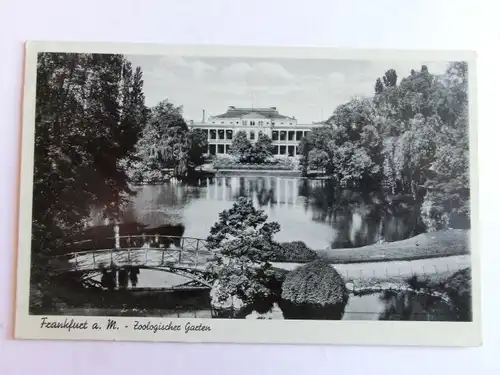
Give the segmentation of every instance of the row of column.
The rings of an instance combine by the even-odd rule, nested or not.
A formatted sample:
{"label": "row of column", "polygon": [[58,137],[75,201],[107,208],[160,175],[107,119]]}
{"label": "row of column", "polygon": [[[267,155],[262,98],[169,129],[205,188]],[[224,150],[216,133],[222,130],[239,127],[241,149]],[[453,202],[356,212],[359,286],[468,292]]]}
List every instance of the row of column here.
{"label": "row of column", "polygon": [[293,141],[297,142],[301,140],[303,137],[307,135],[308,131],[286,130],[282,130],[278,131],[276,130],[272,132],[271,140],[276,141]]}
{"label": "row of column", "polygon": [[[293,157],[299,155],[298,151],[298,147],[295,145],[273,145],[273,155],[279,155]],[[231,148],[231,144],[209,144],[207,152],[211,155],[224,154],[229,154]]]}
{"label": "row of column", "polygon": [[[284,130],[273,130],[270,138],[274,141],[286,141],[299,142],[303,137],[307,135],[308,131]],[[205,129],[207,136],[207,140],[211,141],[228,140],[233,140],[233,130],[227,129]],[[259,134],[254,131],[248,132],[248,136],[250,140],[256,140]]]}

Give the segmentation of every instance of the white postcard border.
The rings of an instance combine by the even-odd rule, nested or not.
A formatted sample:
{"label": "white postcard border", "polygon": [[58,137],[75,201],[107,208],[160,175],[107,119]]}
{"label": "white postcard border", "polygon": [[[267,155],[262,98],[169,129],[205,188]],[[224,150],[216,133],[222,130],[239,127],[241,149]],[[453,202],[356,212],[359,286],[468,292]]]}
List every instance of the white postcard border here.
{"label": "white postcard border", "polygon": [[[190,45],[168,45],[90,42],[28,42],[26,46],[20,174],[18,246],[17,250],[18,266],[17,276],[15,337],[22,339],[98,340],[246,343],[383,345],[466,346],[478,346],[482,344],[481,323],[481,303],[478,225],[477,120],[476,53],[468,51],[431,51],[357,50],[324,48],[277,47]],[[277,58],[374,60],[465,61],[469,63],[470,155],[471,187],[471,254],[473,322],[357,321],[312,321],[157,318],[46,316],[45,322],[71,320],[80,323],[87,322],[87,329],[58,329],[42,328],[43,316],[29,316],[29,291],[34,149],[36,78],[36,61],[38,52],[111,53],[149,55],[170,55],[208,57]],[[135,330],[136,321],[143,325],[179,325],[179,330]],[[210,327],[203,330],[185,332],[187,324],[193,327]],[[114,328],[106,329],[110,319],[116,322]]]}

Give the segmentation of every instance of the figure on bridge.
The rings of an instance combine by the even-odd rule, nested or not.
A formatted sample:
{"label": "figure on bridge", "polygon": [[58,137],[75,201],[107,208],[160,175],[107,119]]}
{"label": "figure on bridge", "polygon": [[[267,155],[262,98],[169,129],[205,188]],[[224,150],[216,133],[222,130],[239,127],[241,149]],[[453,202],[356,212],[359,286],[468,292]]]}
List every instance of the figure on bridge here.
{"label": "figure on bridge", "polygon": [[129,270],[126,268],[121,268],[118,272],[118,280],[120,289],[125,289],[128,287],[129,275]]}
{"label": "figure on bridge", "polygon": [[114,290],[116,287],[116,283],[117,279],[116,274],[117,274],[117,270],[115,266],[112,266],[110,270],[103,268],[102,267],[102,272],[101,283],[104,288],[108,290]]}
{"label": "figure on bridge", "polygon": [[132,287],[136,287],[136,286],[138,282],[138,276],[140,272],[140,269],[137,267],[132,267],[131,269],[130,267],[129,275],[132,286]]}

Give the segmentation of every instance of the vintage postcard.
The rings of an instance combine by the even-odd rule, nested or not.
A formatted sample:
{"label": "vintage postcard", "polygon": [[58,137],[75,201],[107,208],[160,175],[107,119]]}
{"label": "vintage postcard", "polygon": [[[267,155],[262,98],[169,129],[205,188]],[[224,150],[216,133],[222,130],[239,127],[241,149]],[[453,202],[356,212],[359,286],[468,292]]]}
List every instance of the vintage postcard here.
{"label": "vintage postcard", "polygon": [[476,103],[475,53],[460,51],[392,51],[226,46],[164,46],[140,44],[27,42],[24,91],[16,317],[16,337],[28,339],[117,340],[197,342],[474,346],[481,345],[480,277],[477,232]]}

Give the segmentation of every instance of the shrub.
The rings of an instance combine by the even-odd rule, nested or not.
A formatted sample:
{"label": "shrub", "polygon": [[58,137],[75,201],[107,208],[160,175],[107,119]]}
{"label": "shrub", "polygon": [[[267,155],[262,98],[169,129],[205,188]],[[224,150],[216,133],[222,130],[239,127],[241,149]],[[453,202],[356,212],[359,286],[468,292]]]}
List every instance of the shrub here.
{"label": "shrub", "polygon": [[288,273],[282,285],[281,302],[281,306],[285,319],[295,319],[340,320],[343,315],[345,306],[348,300],[348,292],[343,279],[333,267],[322,260],[319,259],[300,267],[295,270]]}
{"label": "shrub", "polygon": [[318,254],[314,251],[309,248],[304,242],[300,241],[294,241],[292,242],[286,242],[279,244],[275,247],[275,251],[271,257],[270,261],[279,262],[291,262],[304,263],[313,261],[318,258]]}

